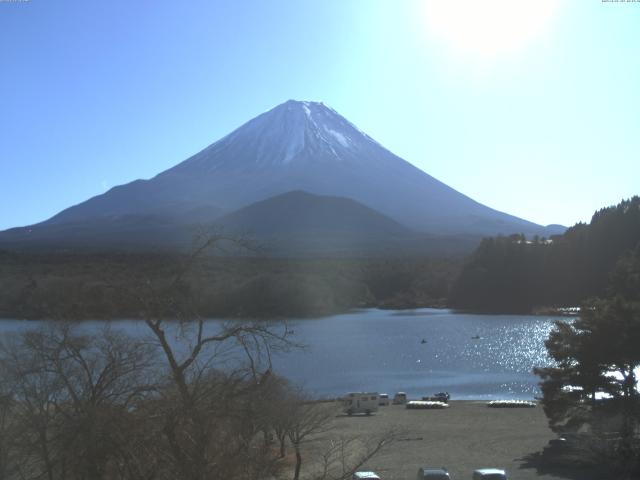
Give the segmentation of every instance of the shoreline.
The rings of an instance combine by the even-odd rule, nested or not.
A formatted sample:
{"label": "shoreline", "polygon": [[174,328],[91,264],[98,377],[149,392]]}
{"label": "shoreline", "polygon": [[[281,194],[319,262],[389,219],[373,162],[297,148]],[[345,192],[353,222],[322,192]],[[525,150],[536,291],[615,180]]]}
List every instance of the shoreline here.
{"label": "shoreline", "polygon": [[[457,314],[505,316],[512,315],[524,316],[577,318],[580,314],[566,308],[545,307],[526,312],[475,310],[458,309],[442,304],[394,306],[383,304],[372,304],[355,306],[346,309],[324,310],[313,312],[284,315],[273,315],[265,314],[259,317],[252,315],[228,315],[212,313],[202,317],[209,321],[218,319],[248,321],[283,321],[316,319],[339,315],[344,315],[364,310],[397,311],[401,312],[408,311],[428,309],[447,311]],[[0,312],[0,321],[36,321],[65,320],[34,316],[20,318],[20,315],[13,315],[9,312]],[[75,322],[96,321],[113,321],[136,320],[142,321],[143,317],[132,316],[117,316],[75,319],[69,319],[65,321]],[[168,317],[163,320],[172,321]]]}

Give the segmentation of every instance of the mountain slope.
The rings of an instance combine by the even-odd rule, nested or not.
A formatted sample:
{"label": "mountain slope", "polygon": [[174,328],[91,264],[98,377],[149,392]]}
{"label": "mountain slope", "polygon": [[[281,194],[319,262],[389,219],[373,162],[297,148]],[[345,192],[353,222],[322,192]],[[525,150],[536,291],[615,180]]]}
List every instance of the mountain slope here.
{"label": "mountain slope", "polygon": [[[386,240],[388,250],[413,249],[405,241],[418,233],[433,240],[441,251],[445,237],[461,240],[453,242],[455,252],[483,236],[517,232],[547,236],[564,230],[558,226],[544,227],[489,208],[456,191],[387,150],[333,110],[321,103],[288,101],[253,119],[190,158],[148,180],[136,180],[69,208],[40,224],[0,232],[0,247],[107,248],[173,248],[185,245],[196,224],[209,224],[227,213],[225,222],[287,245],[313,245],[326,254],[331,245],[340,251],[358,244],[378,247]],[[238,210],[264,200],[247,211]],[[293,191],[298,192],[278,198],[271,198]],[[424,242],[417,250],[424,251]]]}
{"label": "mountain slope", "polygon": [[108,192],[66,210],[44,223],[62,223],[108,215],[137,214],[172,214],[205,206],[212,206],[230,211],[287,191],[301,190],[320,195],[340,196],[354,199],[411,228],[435,234],[471,234],[480,235],[517,232],[546,234],[544,227],[486,207],[445,185],[384,148],[330,108],[320,103],[289,101],[253,119],[220,140],[183,162],[149,180],[138,180],[112,189]]}
{"label": "mountain slope", "polygon": [[88,251],[108,251],[112,250],[125,251],[180,249],[185,248],[197,232],[196,225],[182,223],[172,217],[150,214],[124,214],[75,220],[63,223],[45,223],[27,227],[19,227],[0,232],[0,249],[19,250],[27,251],[34,250],[57,251],[75,250]]}
{"label": "mountain slope", "polygon": [[476,236],[437,236],[414,231],[354,200],[340,197],[314,195],[301,191],[292,191],[266,199],[219,217],[214,209],[208,218],[203,210],[196,212],[205,222],[191,222],[187,219],[149,214],[126,214],[60,223],[47,223],[32,227],[15,228],[0,233],[0,247],[25,251],[66,251],[101,252],[117,250],[129,252],[187,250],[191,247],[194,236],[203,231],[219,232],[239,237],[260,248],[260,252],[271,255],[295,257],[320,256],[391,256],[432,255],[439,256],[464,254],[470,252],[481,239]]}

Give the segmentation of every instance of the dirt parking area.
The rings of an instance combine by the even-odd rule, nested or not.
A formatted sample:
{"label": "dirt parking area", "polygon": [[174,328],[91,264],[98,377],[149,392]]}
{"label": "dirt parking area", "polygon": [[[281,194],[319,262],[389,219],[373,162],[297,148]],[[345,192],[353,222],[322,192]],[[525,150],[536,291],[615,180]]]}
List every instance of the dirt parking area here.
{"label": "dirt parking area", "polygon": [[549,428],[542,408],[488,408],[483,401],[451,401],[449,409],[437,410],[408,410],[402,405],[382,406],[376,414],[369,416],[337,416],[331,435],[357,435],[364,438],[377,436],[392,428],[397,428],[403,432],[399,439],[369,462],[363,469],[375,471],[384,480],[414,480],[420,466],[445,467],[453,479],[471,479],[473,470],[478,468],[493,467],[506,469],[509,479],[543,479],[548,480],[605,478],[596,477],[592,469],[571,464],[557,465],[552,460],[556,457],[541,454],[549,440],[557,437]]}

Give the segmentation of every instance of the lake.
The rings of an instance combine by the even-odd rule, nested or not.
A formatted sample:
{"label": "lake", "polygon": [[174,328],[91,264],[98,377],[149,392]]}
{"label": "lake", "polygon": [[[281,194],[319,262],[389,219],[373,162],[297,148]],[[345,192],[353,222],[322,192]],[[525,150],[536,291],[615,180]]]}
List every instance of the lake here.
{"label": "lake", "polygon": [[[538,377],[532,374],[533,367],[549,365],[551,361],[546,353],[544,342],[553,326],[555,318],[535,316],[462,314],[440,309],[392,310],[367,309],[321,318],[288,321],[288,328],[293,331],[293,340],[306,345],[305,349],[277,355],[273,358],[274,370],[301,385],[312,394],[325,397],[338,396],[350,391],[407,392],[411,398],[447,390],[454,399],[531,399],[539,394]],[[34,327],[42,323],[0,319],[0,334]],[[113,326],[134,335],[146,334],[146,328],[140,321],[121,320],[112,322]],[[103,322],[83,322],[83,328],[90,330],[99,329]],[[215,326],[217,320],[211,320],[211,327]]]}
{"label": "lake", "polygon": [[534,316],[458,314],[448,310],[428,309],[389,311],[371,309],[319,319],[293,322],[291,326],[298,338],[309,346],[308,352],[298,352],[276,359],[277,371],[302,384],[309,390],[319,395],[339,395],[349,391],[407,392],[412,397],[448,391],[454,399],[495,399],[500,398],[529,399],[539,394],[538,379],[532,372],[533,366],[542,366],[551,364],[544,345],[555,319]]}

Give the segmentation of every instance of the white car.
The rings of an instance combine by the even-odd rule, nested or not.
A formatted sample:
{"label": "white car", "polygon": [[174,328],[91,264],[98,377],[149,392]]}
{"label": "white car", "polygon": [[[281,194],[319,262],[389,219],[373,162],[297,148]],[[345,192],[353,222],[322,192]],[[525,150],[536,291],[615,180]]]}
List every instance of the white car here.
{"label": "white car", "polygon": [[505,470],[501,469],[491,468],[484,468],[482,469],[478,469],[473,472],[473,480],[507,480],[507,476]]}
{"label": "white car", "polygon": [[353,474],[352,479],[353,480],[380,480],[380,478],[375,472],[369,471],[358,471]]}

